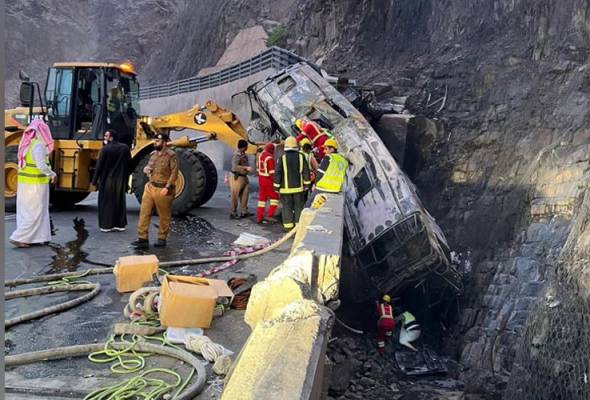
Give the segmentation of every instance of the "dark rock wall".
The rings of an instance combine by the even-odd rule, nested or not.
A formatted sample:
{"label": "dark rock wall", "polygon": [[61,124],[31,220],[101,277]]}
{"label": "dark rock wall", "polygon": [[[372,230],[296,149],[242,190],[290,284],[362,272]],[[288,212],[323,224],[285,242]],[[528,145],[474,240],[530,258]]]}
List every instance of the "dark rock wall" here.
{"label": "dark rock wall", "polygon": [[47,68],[55,61],[119,61],[131,60],[135,63],[141,74],[146,65],[157,65],[154,54],[154,50],[162,47],[162,40],[169,26],[174,26],[184,0],[140,0],[129,2],[78,0],[19,0],[6,3],[5,30],[5,51],[6,55],[5,96],[7,106],[17,105],[19,83],[18,78],[18,70],[22,69],[43,86],[45,81]]}
{"label": "dark rock wall", "polygon": [[[516,359],[519,369],[524,364],[539,372],[549,368],[550,356],[535,359],[527,347],[522,347],[524,331],[530,345],[541,311],[549,307],[548,294],[558,279],[557,271],[566,267],[569,281],[582,281],[589,264],[583,260],[564,262],[561,252],[572,231],[572,221],[583,217],[582,199],[588,188],[588,167],[590,136],[588,51],[590,28],[590,6],[587,1],[560,2],[524,1],[420,1],[406,2],[360,1],[345,15],[360,15],[355,31],[343,33],[342,48],[337,48],[328,60],[329,65],[360,71],[368,80],[392,82],[401,94],[411,94],[411,109],[433,115],[436,107],[426,108],[428,95],[437,100],[448,88],[448,96],[444,109],[436,115],[445,125],[446,135],[437,143],[430,166],[416,177],[423,200],[438,220],[467,272],[466,290],[447,349],[463,363],[468,392],[503,392]],[[527,388],[527,398],[552,398],[538,375]],[[567,322],[582,328],[589,311],[574,313],[570,308],[571,319]],[[556,360],[571,357],[576,346],[563,346],[564,354],[552,353]],[[542,376],[573,381],[575,374],[547,373]],[[583,367],[576,370],[578,379],[588,373]],[[587,287],[575,291],[588,297]],[[559,347],[560,336],[554,336],[555,347]]]}

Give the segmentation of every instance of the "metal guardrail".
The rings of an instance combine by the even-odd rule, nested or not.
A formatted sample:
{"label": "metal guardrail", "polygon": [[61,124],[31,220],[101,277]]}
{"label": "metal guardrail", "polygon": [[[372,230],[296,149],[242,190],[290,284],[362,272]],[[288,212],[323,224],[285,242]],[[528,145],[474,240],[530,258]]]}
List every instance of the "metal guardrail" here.
{"label": "metal guardrail", "polygon": [[145,87],[140,89],[140,100],[144,100],[171,96],[184,93],[202,90],[214,87],[247,77],[251,75],[269,68],[279,70],[305,60],[301,57],[287,50],[274,46],[248,60],[239,63],[215,73],[200,77],[193,77],[171,82]]}

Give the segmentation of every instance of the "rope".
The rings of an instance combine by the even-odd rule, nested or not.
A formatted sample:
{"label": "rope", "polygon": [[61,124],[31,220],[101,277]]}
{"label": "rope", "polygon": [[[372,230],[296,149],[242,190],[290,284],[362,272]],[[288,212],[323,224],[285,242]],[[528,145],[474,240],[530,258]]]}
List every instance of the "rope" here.
{"label": "rope", "polygon": [[[143,399],[153,400],[165,396],[176,388],[178,388],[173,397],[177,400],[191,400],[201,393],[206,383],[206,371],[200,360],[180,348],[152,344],[142,341],[136,341],[132,348],[137,353],[152,353],[172,357],[188,364],[193,370],[182,386],[178,380],[181,376],[173,371],[158,368],[145,371],[137,376],[119,384],[99,389],[87,395],[84,400],[121,400],[135,397]],[[61,359],[79,356],[99,351],[104,350],[106,343],[70,346],[9,356],[5,357],[6,367],[12,367],[36,362]],[[160,383],[154,378],[145,377],[154,373],[164,373],[177,379],[172,383]],[[129,342],[113,342],[108,345],[111,350],[122,350],[129,347]],[[147,385],[151,385],[152,391],[147,393],[143,392],[132,393],[138,388],[145,389]],[[195,372],[197,376],[196,382],[187,387]]]}
{"label": "rope", "polygon": [[232,362],[231,358],[225,354],[224,356],[225,350],[223,346],[213,342],[208,336],[190,336],[185,338],[185,347],[189,350],[202,355],[207,361],[214,362],[213,369],[214,372],[219,375],[225,375],[229,372]]}

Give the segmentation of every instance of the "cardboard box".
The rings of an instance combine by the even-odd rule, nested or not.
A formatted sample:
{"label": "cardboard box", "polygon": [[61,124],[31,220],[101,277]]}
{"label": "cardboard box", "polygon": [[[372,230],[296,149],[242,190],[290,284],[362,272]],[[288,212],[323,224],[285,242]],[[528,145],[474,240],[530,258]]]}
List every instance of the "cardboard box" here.
{"label": "cardboard box", "polygon": [[218,297],[227,298],[233,298],[233,293],[224,280],[211,280],[203,278],[184,276],[165,275],[162,282],[162,286],[160,294],[160,303],[159,316],[162,325],[167,327],[190,328],[210,328],[214,310]]}
{"label": "cardboard box", "polygon": [[232,291],[224,280],[208,279],[209,284],[215,288],[217,292],[218,297],[217,302],[218,303],[229,306],[233,300],[234,295]]}
{"label": "cardboard box", "polygon": [[116,290],[121,293],[134,291],[144,286],[144,284],[152,281],[153,275],[158,273],[159,259],[154,255],[148,255],[144,256],[130,256],[120,257],[117,261],[113,270],[116,282]]}

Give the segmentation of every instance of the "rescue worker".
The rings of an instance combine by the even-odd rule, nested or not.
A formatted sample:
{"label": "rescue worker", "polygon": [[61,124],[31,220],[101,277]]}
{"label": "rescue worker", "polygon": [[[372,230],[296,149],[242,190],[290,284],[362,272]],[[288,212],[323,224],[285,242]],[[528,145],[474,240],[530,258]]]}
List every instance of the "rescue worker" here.
{"label": "rescue worker", "polygon": [[310,141],[320,161],[324,159],[325,153],[325,143],[329,138],[327,134],[323,130],[316,122],[304,120],[302,124],[302,130],[305,135]]}
{"label": "rescue worker", "polygon": [[[256,223],[272,222],[276,220],[273,218],[279,203],[279,194],[275,191],[274,186],[275,163],[274,156],[274,149],[275,147],[273,143],[267,143],[258,158],[257,165],[257,170],[259,178],[259,192],[256,217]],[[270,204],[267,214],[267,218],[264,220],[264,213],[267,200],[271,203]]]}
{"label": "rescue worker", "polygon": [[345,180],[345,177],[348,166],[348,160],[338,153],[338,144],[335,139],[328,139],[325,143],[324,148],[325,146],[326,155],[321,162],[317,171],[315,188],[311,196],[307,201],[306,206],[309,207],[317,195],[321,193],[339,193]]}
{"label": "rescue worker", "polygon": [[302,149],[302,153],[306,156],[306,160],[308,161],[308,165],[310,169],[310,179],[312,183],[315,181],[315,176],[319,167],[319,164],[317,160],[312,151],[312,147],[311,143],[308,138],[303,138],[299,143]]}
{"label": "rescue worker", "polygon": [[297,119],[295,122],[295,126],[302,132],[297,137],[298,142],[301,142],[305,136],[311,143],[312,147],[314,151],[317,155],[319,161],[323,160],[325,153],[325,148],[324,150],[325,143],[329,138],[324,129],[321,128],[316,122],[310,121],[303,119]]}
{"label": "rescue worker", "polygon": [[379,354],[384,354],[386,341],[391,339],[396,322],[393,316],[393,309],[391,303],[391,298],[387,293],[383,297],[381,303],[377,302],[377,312],[378,316],[377,329],[377,346]]}
{"label": "rescue worker", "polygon": [[400,331],[399,339],[399,343],[409,348],[414,351],[418,351],[411,343],[419,338],[421,334],[420,326],[417,321],[414,315],[408,311],[406,311],[401,314],[395,318],[396,322],[401,322],[402,324]]}
{"label": "rescue worker", "polygon": [[149,178],[149,182],[145,185],[141,203],[138,225],[138,239],[131,244],[138,248],[146,248],[149,246],[148,235],[149,225],[154,206],[159,217],[159,225],[158,240],[154,247],[165,247],[170,225],[172,209],[172,204],[175,193],[175,185],[178,174],[178,160],[175,151],[167,147],[167,142],[170,140],[167,134],[161,133],[156,136],[154,144],[155,151],[151,153],[149,161],[143,171]]}
{"label": "rescue worker", "polygon": [[303,131],[303,120],[301,119],[295,119],[294,123],[296,134],[297,132],[296,140],[299,144],[300,145],[301,145],[301,141],[306,137],[305,133]]}
{"label": "rescue worker", "polygon": [[[248,186],[249,182],[247,174],[252,171],[252,167],[250,167],[247,155],[245,153],[248,147],[248,142],[242,139],[238,141],[236,152],[232,155],[232,165],[231,169],[232,175],[230,178],[231,202],[230,218],[232,219],[245,218],[251,216],[252,214],[248,212],[248,200],[249,190]],[[238,205],[238,201],[240,206],[240,214],[237,213]]]}
{"label": "rescue worker", "polygon": [[274,188],[279,191],[282,207],[282,220],[283,226],[286,231],[291,230],[299,220],[301,212],[304,206],[304,193],[310,186],[309,168],[304,155],[298,151],[298,145],[295,137],[288,137],[284,143],[285,152],[280,159],[277,166],[274,179]]}
{"label": "rescue worker", "polygon": [[307,163],[310,170],[310,190],[306,190],[304,196],[304,201],[307,202],[310,192],[311,188],[315,182],[316,173],[319,165],[312,151],[311,143],[308,138],[303,138],[300,143],[301,149],[302,147],[302,152],[306,158]]}

